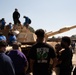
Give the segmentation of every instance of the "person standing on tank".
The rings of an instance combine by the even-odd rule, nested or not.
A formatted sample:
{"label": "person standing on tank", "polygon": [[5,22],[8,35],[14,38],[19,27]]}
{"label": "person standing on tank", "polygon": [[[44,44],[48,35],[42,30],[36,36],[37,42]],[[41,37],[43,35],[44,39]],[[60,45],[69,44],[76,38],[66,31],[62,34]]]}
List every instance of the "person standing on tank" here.
{"label": "person standing on tank", "polygon": [[13,20],[15,25],[20,24],[20,19],[19,21],[20,15],[20,14],[17,8],[15,8],[15,11],[13,13]]}

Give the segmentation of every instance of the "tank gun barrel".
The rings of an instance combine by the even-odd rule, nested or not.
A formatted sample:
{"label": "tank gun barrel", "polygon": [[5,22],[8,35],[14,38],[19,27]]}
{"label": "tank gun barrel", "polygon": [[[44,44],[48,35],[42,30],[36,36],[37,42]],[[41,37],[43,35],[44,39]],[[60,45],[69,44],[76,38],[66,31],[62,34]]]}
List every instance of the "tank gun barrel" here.
{"label": "tank gun barrel", "polygon": [[65,27],[58,30],[59,31],[51,32],[47,32],[46,35],[47,39],[50,35],[51,36],[62,33],[70,30],[76,28],[76,25],[69,27]]}

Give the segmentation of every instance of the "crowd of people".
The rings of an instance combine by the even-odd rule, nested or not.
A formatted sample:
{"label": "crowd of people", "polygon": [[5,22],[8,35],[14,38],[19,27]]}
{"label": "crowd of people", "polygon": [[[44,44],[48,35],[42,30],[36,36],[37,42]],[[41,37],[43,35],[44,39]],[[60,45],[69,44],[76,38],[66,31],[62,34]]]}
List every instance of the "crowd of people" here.
{"label": "crowd of people", "polygon": [[[21,43],[18,42],[16,37],[11,30],[8,35],[8,39],[4,36],[2,32],[0,32],[0,75],[52,75],[52,73],[53,69],[56,73],[56,75],[71,75],[71,73],[73,69],[72,59],[73,55],[72,51],[70,47],[71,43],[71,41],[70,37],[66,36],[62,37],[60,43],[57,43],[55,46],[55,48],[50,45],[46,43],[45,38],[45,31],[42,29],[38,29],[35,31],[36,37],[37,35],[36,43],[31,46],[33,47],[31,47],[28,55],[28,59],[26,56],[22,51],[21,49],[20,51]],[[21,23],[19,19],[20,17],[20,12],[19,14],[18,9],[15,9],[15,12],[13,14],[13,20],[15,25],[19,24]],[[25,17],[24,27],[25,25],[28,29],[29,24],[31,24],[31,20],[26,16],[23,16],[24,19]],[[6,23],[4,19],[4,17],[0,22],[2,26],[0,26],[1,31],[3,28],[4,30],[5,23]],[[11,50],[8,52],[7,53],[6,48],[8,45],[12,46],[12,50]],[[76,67],[73,74],[74,75],[76,75]],[[8,24],[11,26],[11,24],[11,23]],[[11,28],[12,28],[12,27],[9,27]]]}
{"label": "crowd of people", "polygon": [[[73,67],[72,60],[73,54],[71,48],[69,46],[71,45],[71,41],[70,37],[66,36],[62,37],[61,41],[59,42],[61,43],[56,44],[54,49],[51,45],[50,45],[45,42],[47,41],[44,41],[45,37],[45,31],[43,29],[39,29],[35,31],[35,33],[37,37],[36,43],[32,45],[32,47],[30,49],[28,56],[28,58],[26,56],[19,48],[20,46],[21,48],[21,43],[20,43],[17,41],[16,40],[14,41],[13,42],[11,46],[12,46],[12,50],[10,50],[10,51],[6,53],[6,48],[8,45],[8,41],[7,43],[6,39],[1,39],[0,42],[0,75],[27,75],[27,72],[30,75],[52,75],[52,71],[53,69],[56,73],[56,75],[71,75],[71,74]],[[75,70],[73,75],[76,75]],[[29,68],[29,72],[28,70]],[[11,34],[12,36],[12,33]],[[28,59],[29,58],[29,61]]]}

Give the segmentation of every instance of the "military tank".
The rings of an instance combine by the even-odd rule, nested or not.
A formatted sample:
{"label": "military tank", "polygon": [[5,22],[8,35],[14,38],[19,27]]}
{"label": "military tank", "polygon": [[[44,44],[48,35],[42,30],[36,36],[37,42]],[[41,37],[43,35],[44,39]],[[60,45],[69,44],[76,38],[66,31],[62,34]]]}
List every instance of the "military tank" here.
{"label": "military tank", "polygon": [[[35,30],[31,27],[29,25],[29,28],[24,27],[26,26],[20,25],[14,25],[12,30],[17,37],[17,41],[22,43],[23,44],[31,44],[36,42],[36,38],[37,38],[35,34],[34,35]],[[49,32],[45,33],[45,39],[47,42],[48,37],[53,36],[57,34],[59,34],[70,30],[76,28],[76,25],[72,25],[74,26],[66,27],[62,28],[57,31],[53,32]],[[7,27],[6,26],[4,30],[0,30],[0,32],[4,32],[2,33],[7,37],[8,36],[9,28]]]}

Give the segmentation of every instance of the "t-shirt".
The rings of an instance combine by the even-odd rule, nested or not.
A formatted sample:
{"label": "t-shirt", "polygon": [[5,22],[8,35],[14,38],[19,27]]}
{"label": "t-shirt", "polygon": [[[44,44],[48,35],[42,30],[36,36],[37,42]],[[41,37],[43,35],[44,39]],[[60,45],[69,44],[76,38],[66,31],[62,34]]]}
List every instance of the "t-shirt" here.
{"label": "t-shirt", "polygon": [[4,53],[0,53],[0,75],[15,75],[15,73],[12,61],[9,56],[8,56]]}
{"label": "t-shirt", "polygon": [[17,74],[25,72],[24,71],[24,67],[25,67],[27,63],[27,59],[25,55],[21,52],[18,50],[12,50],[8,53],[8,57],[9,55],[12,60],[15,68],[16,75]]}
{"label": "t-shirt", "polygon": [[60,56],[59,60],[63,62],[60,64],[60,69],[63,70],[69,70],[72,66],[72,55],[73,57],[72,50],[69,48],[66,49],[61,52],[61,56]]}
{"label": "t-shirt", "polygon": [[45,43],[38,43],[34,45],[33,45],[30,51],[29,57],[31,57],[29,58],[35,60],[35,62],[33,68],[33,75],[49,75],[48,71],[49,67],[50,58],[55,58],[56,57],[53,47],[52,47],[49,45]]}
{"label": "t-shirt", "polygon": [[2,26],[5,26],[5,21],[3,19],[2,23]]}
{"label": "t-shirt", "polygon": [[16,41],[17,41],[17,39],[15,35],[14,36],[10,36],[9,38],[9,42],[12,43]]}
{"label": "t-shirt", "polygon": [[13,19],[19,19],[20,15],[20,13],[16,11],[14,12],[13,13]]}
{"label": "t-shirt", "polygon": [[13,28],[12,24],[7,25],[9,26],[9,29],[13,29]]}

